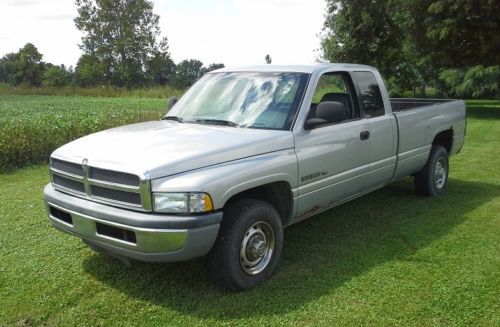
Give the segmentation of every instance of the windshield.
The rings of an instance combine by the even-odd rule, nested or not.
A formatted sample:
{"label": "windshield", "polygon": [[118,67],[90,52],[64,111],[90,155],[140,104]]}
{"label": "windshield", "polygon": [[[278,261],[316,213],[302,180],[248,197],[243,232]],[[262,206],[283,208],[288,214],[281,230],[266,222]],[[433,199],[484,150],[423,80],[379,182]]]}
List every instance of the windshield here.
{"label": "windshield", "polygon": [[201,78],[179,101],[166,116],[176,116],[184,122],[193,122],[207,124],[219,124],[240,127],[288,130],[292,123],[309,74],[298,73],[241,72],[230,72],[226,73],[210,73]]}

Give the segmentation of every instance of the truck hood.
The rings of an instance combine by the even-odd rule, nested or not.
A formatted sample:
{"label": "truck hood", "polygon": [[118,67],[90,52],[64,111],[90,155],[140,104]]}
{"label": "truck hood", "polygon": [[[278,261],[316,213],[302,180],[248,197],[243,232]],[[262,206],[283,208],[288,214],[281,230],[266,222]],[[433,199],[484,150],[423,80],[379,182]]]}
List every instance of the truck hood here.
{"label": "truck hood", "polygon": [[293,148],[294,144],[293,136],[290,131],[285,131],[239,128],[223,126],[182,123],[171,121],[152,121],[114,128],[89,135],[73,141],[55,150],[51,157],[78,163],[82,163],[85,158],[90,166],[143,175],[152,179],[175,174],[216,164],[270,152]]}

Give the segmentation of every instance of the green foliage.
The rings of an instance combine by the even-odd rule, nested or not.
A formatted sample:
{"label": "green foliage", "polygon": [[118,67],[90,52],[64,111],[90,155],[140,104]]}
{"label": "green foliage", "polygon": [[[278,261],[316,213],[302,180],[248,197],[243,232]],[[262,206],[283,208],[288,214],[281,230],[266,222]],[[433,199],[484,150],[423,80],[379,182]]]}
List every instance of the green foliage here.
{"label": "green foliage", "polygon": [[409,1],[414,24],[413,29],[415,36],[416,49],[418,49],[417,55],[429,56],[436,67],[445,68],[454,68],[481,65],[487,66],[500,64],[499,48],[500,40],[500,15],[500,2],[493,0],[457,0],[453,1],[443,0],[425,0],[423,1]]}
{"label": "green foliage", "polygon": [[10,95],[2,95],[0,99],[0,170],[10,169],[36,163],[47,161],[51,152],[56,148],[76,138],[101,130],[121,125],[142,121],[160,119],[165,113],[166,103],[164,99],[105,98],[77,97],[18,96]]}
{"label": "green foliage", "polygon": [[42,67],[41,60],[43,56],[33,44],[28,43],[16,53],[6,54],[1,60],[1,65],[0,72],[2,81],[7,81],[13,85],[39,86],[42,81]]}
{"label": "green foliage", "polygon": [[499,87],[500,77],[500,66],[492,66],[486,67],[478,65],[467,69],[450,69],[444,70],[440,73],[439,78],[442,87],[449,92],[449,95],[453,97],[464,98],[477,98],[484,97],[491,98],[495,97],[500,98],[500,91]]}
{"label": "green foliage", "polygon": [[184,90],[173,88],[169,86],[159,87],[136,88],[132,89],[123,87],[102,86],[98,87],[79,87],[72,84],[64,87],[50,87],[44,86],[35,88],[29,87],[13,87],[8,84],[4,84],[0,83],[0,95],[48,95],[71,96],[111,97],[124,97],[147,98],[167,98],[173,96],[179,97],[183,94]]}
{"label": "green foliage", "polygon": [[209,65],[205,70],[205,72],[208,72],[219,69],[223,68],[226,66],[222,63],[213,63]]}
{"label": "green foliage", "polygon": [[184,60],[177,65],[176,70],[176,74],[174,82],[174,85],[179,88],[184,88],[188,87],[192,85],[205,73],[205,69],[203,68],[203,64],[201,61],[194,59],[190,59],[188,60]]}
{"label": "green foliage", "polygon": [[8,56],[3,56],[5,57],[0,58],[0,83],[8,83],[9,81],[9,76],[7,68],[7,63],[5,62],[9,61],[5,58]]}
{"label": "green foliage", "polygon": [[205,72],[224,67],[223,63],[214,63],[205,68],[199,60],[185,60],[177,67],[169,55],[167,38],[160,38],[159,16],[153,13],[153,2],[148,0],[76,0],[78,15],[75,19],[75,24],[83,33],[81,48],[84,52],[78,61],[74,74],[63,68],[41,62],[42,56],[33,44],[29,43],[17,53],[7,54],[0,59],[0,82],[18,86],[39,86],[43,83],[44,87],[61,87],[74,83],[81,87],[111,86],[133,88],[156,85],[173,85],[179,88],[188,87],[198,80]]}
{"label": "green foliage", "polygon": [[72,76],[70,72],[66,70],[64,65],[59,66],[49,65],[45,67],[43,75],[43,85],[51,87],[62,87],[67,85],[71,83]]}
{"label": "green foliage", "polygon": [[347,1],[327,0],[327,13],[322,40],[323,55],[324,59],[334,62],[352,62],[377,66],[383,75],[393,75],[397,69],[402,70],[400,64],[404,62],[402,55],[403,41],[404,41],[402,29],[397,20],[399,16],[395,14],[398,9],[391,0],[378,1],[362,0]]}
{"label": "green foliage", "polygon": [[156,85],[165,85],[171,82],[174,77],[176,73],[176,66],[170,57],[167,52],[158,52],[148,61],[148,65],[147,78],[149,83]]}
{"label": "green foliage", "polygon": [[[494,97],[499,95],[491,90],[498,89],[498,81],[493,83],[489,77],[493,72],[481,73],[479,69],[470,72],[470,80],[458,88],[442,80],[451,72],[442,72],[446,69],[459,69],[465,75],[465,68],[477,66],[497,66],[500,62],[499,50],[500,38],[500,15],[500,1],[460,0],[456,1],[436,0],[413,1],[409,0],[385,0],[381,1],[361,0],[350,1],[344,0],[327,0],[327,13],[322,38],[323,60],[337,62],[355,62],[376,66],[385,78],[392,94],[401,94],[410,92],[414,96],[426,96],[427,87],[436,88],[443,94],[461,94]],[[475,90],[479,84],[485,85],[482,91]],[[477,78],[485,78],[484,83]],[[455,89],[445,89],[449,86]]]}
{"label": "green foliage", "polygon": [[83,54],[79,59],[75,69],[75,80],[78,85],[84,87],[94,86],[102,84],[105,82],[106,68],[103,62],[100,61],[96,56],[89,54]]}
{"label": "green foliage", "polygon": [[[105,83],[118,86],[134,86],[146,84],[148,77],[144,67],[151,68],[151,61],[155,58],[169,58],[167,39],[157,40],[160,35],[159,16],[153,13],[153,2],[146,0],[76,0],[78,15],[75,21],[77,28],[84,32],[81,48],[86,55],[90,55],[96,58],[100,65],[90,65],[89,67],[99,68],[95,74],[99,74]],[[153,78],[158,78],[158,70],[152,72]],[[99,69],[104,68],[104,75]]]}

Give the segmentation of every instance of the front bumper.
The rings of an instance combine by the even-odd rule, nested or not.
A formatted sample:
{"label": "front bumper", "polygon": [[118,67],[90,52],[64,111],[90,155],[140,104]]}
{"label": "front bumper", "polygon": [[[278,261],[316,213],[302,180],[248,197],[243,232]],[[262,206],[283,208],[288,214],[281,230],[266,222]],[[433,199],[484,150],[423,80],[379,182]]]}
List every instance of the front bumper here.
{"label": "front bumper", "polygon": [[190,216],[179,216],[137,212],[113,207],[68,195],[54,189],[50,183],[44,188],[44,196],[48,211],[51,224],[58,230],[80,238],[90,245],[93,249],[114,255],[144,261],[181,261],[205,255],[212,247],[216,239],[222,217],[222,212],[215,212],[210,214]]}

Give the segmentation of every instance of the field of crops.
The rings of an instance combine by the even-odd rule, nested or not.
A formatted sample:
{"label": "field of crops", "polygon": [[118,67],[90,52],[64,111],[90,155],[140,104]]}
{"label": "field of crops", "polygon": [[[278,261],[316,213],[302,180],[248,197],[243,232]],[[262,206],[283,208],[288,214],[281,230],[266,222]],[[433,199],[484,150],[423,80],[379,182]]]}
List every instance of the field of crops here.
{"label": "field of crops", "polygon": [[34,96],[0,95],[0,171],[6,170],[46,161],[53,150],[64,143],[90,133],[116,126],[135,122],[158,119],[165,113],[166,99],[120,98],[77,97],[53,96]]}

